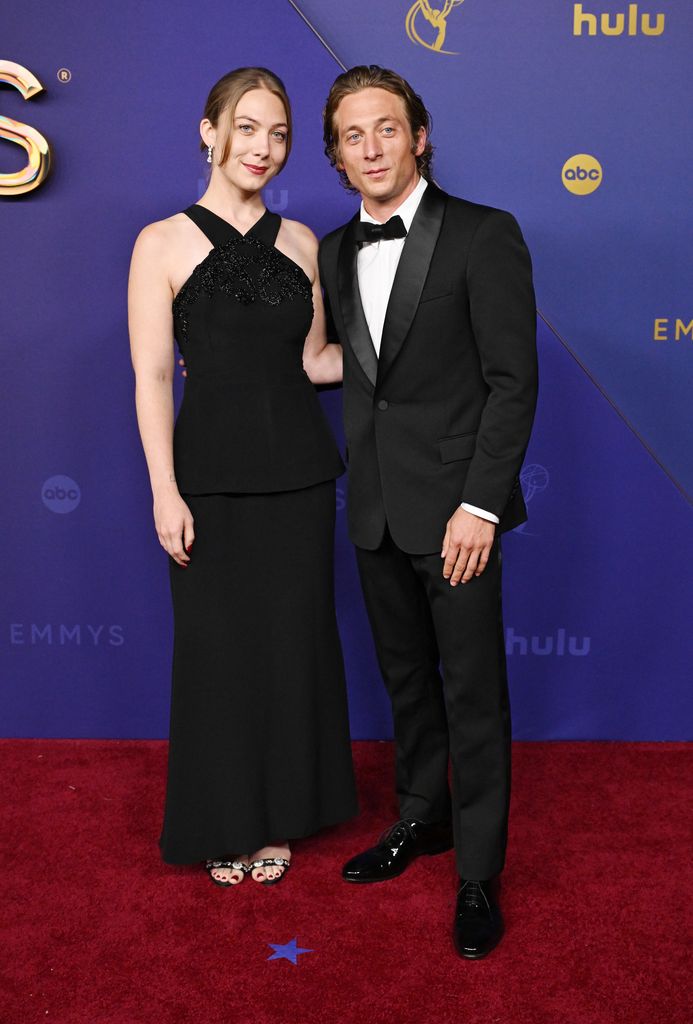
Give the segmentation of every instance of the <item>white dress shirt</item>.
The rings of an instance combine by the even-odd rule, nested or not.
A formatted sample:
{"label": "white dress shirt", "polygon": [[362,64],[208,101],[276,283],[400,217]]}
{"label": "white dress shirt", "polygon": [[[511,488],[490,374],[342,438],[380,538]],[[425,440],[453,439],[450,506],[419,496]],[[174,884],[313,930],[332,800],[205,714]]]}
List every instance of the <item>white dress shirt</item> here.
{"label": "white dress shirt", "polygon": [[[361,244],[357,259],[357,273],[360,296],[365,316],[376,353],[379,356],[386,311],[399,262],[406,238],[385,240]],[[400,216],[408,233],[427,184],[425,179],[419,178],[417,186],[402,204],[390,216]],[[463,502],[460,507],[473,514],[497,524],[500,520],[494,514]],[[368,214],[362,201],[360,209],[360,220],[375,224],[381,223]]]}

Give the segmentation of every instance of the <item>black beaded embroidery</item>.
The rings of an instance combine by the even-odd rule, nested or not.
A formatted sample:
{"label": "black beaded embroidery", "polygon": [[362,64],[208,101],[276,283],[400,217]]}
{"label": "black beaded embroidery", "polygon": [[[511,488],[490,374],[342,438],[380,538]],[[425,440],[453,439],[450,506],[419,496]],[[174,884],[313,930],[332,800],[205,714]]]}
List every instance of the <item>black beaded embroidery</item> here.
{"label": "black beaded embroidery", "polygon": [[[246,305],[258,300],[274,306],[298,296],[308,301],[312,300],[310,281],[303,271],[274,247],[269,247],[251,235],[229,241],[213,249],[194,271],[173,300],[173,312],[180,329],[180,340],[187,340],[188,320],[187,311],[203,290],[210,298],[217,290]],[[252,275],[248,272],[252,265],[259,271]]]}

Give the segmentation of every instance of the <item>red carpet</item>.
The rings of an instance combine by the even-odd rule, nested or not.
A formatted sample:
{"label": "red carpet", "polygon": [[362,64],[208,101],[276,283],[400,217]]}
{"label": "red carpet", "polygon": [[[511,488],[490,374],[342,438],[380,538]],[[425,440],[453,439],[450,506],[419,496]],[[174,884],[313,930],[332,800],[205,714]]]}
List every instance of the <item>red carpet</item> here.
{"label": "red carpet", "polygon": [[[690,749],[682,744],[516,743],[510,848],[503,886],[507,933],[502,945],[485,961],[470,963],[457,959],[449,938],[455,883],[452,854],[420,860],[397,880],[376,886],[350,887],[339,879],[339,866],[396,816],[391,793],[391,747],[377,743],[354,744],[363,810],[360,820],[296,845],[292,872],[280,887],[265,889],[247,880],[237,889],[215,888],[199,868],[170,868],[160,863],[157,846],[165,766],[165,744],[148,742],[66,741],[1,741],[0,752],[3,792],[3,923],[2,969],[5,985],[0,1010],[2,1024],[51,1021],[60,1024],[449,1024],[676,1024],[691,1021],[685,953],[690,934],[685,898],[690,895]],[[295,966],[289,959],[268,960],[273,948],[295,939],[304,950]]]}

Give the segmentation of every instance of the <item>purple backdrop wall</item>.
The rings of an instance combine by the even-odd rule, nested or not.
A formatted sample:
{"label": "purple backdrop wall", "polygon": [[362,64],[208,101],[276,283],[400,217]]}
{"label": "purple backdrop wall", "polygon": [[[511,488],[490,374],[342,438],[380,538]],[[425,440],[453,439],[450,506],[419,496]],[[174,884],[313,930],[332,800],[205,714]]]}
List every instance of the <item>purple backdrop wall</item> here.
{"label": "purple backdrop wall", "polygon": [[[627,14],[635,5],[602,0],[585,3],[581,34],[576,34],[574,2],[465,0],[448,12],[445,54],[429,49],[436,35],[411,1],[298,3],[281,0],[102,6],[71,0],[58,7],[29,0],[4,28],[1,58],[24,64],[47,86],[45,94],[27,105],[15,90],[0,90],[0,113],[31,123],[49,137],[55,153],[54,172],[39,191],[0,204],[5,259],[2,322],[4,401],[5,562],[0,625],[0,730],[7,736],[163,737],[167,729],[171,627],[166,564],[151,525],[151,502],[135,424],[124,295],[130,248],[142,225],[188,206],[201,193],[205,165],[197,151],[197,125],[206,90],[224,71],[241,64],[265,64],[283,76],[294,103],[298,131],[292,160],[265,196],[270,207],[307,222],[320,234],[344,221],[356,207],[321,154],[320,110],[339,65],[375,61],[397,67],[423,93],[433,114],[437,181],[451,192],[513,210],[521,222],[534,257],[540,319],[541,401],[523,479],[531,521],[506,539],[506,627],[516,737],[682,739],[689,736],[691,515],[685,492],[693,483],[689,423],[693,328],[686,246],[693,216],[684,188],[693,148],[687,129],[687,53],[693,16],[686,0],[636,5],[650,29],[665,15],[661,34],[630,33],[626,16],[621,35],[604,35],[600,15]],[[336,537],[339,614],[348,672],[353,733],[356,738],[390,735],[389,711],[378,677],[342,513]],[[562,167],[575,154],[592,154],[603,168],[598,189],[588,196],[572,195],[562,183]],[[17,147],[2,143],[0,172],[22,165]],[[339,437],[340,393],[328,392],[322,397]],[[404,21],[409,10],[421,43],[408,38]]]}

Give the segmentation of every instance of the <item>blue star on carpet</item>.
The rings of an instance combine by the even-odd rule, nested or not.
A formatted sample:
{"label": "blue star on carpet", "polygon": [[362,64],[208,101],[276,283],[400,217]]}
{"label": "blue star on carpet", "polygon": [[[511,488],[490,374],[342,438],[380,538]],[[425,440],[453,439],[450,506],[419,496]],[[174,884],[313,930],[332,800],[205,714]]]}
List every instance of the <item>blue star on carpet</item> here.
{"label": "blue star on carpet", "polygon": [[305,949],[297,947],[297,939],[295,936],[291,941],[285,944],[268,944],[275,952],[266,959],[269,960],[286,959],[297,966],[297,956],[314,951],[310,949]]}

